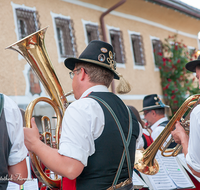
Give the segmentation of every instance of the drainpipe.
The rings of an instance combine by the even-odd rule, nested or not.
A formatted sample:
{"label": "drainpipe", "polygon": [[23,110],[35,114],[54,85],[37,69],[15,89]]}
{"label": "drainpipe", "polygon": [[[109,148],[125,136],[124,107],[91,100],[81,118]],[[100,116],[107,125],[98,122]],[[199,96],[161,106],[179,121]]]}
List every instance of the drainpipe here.
{"label": "drainpipe", "polygon": [[[100,21],[103,38],[103,41],[108,42],[107,40],[105,26],[104,20],[104,16],[105,16],[115,9],[120,6],[124,3],[126,2],[126,0],[122,0],[120,1],[116,4],[103,13],[102,14],[100,17]],[[114,79],[111,84],[111,90],[114,94],[115,92],[115,88]]]}

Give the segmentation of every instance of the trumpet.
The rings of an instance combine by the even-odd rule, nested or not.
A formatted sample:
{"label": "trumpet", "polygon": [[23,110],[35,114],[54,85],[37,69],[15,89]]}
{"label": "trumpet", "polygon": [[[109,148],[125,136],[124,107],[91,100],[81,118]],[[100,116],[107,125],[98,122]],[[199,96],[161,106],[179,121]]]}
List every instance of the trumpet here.
{"label": "trumpet", "polygon": [[[5,49],[11,49],[16,51],[22,55],[26,60],[29,64],[42,83],[51,99],[44,97],[40,97],[32,101],[27,107],[25,113],[25,119],[26,127],[31,128],[31,123],[30,121],[32,117],[33,110],[38,102],[43,101],[51,105],[55,111],[56,115],[57,122],[55,136],[55,141],[56,142],[52,143],[52,135],[50,130],[51,128],[49,125],[49,120],[46,116],[42,118],[43,131],[42,135],[45,142],[50,146],[55,146],[57,149],[59,145],[60,129],[61,123],[63,115],[66,109],[69,104],[67,100],[61,85],[57,77],[46,50],[44,40],[47,27],[40,30],[11,45]],[[38,179],[50,188],[59,189],[61,188],[61,178],[59,178],[57,174],[51,175],[51,176],[55,176],[53,180],[49,175],[44,172],[41,166],[41,163],[39,159],[35,154],[30,152],[29,155],[30,155],[32,168]],[[44,126],[45,120],[49,127]]]}
{"label": "trumpet", "polygon": [[[189,111],[189,115],[188,114],[185,118],[185,123],[188,118],[189,118],[192,108],[193,110],[195,106],[199,104],[200,100],[200,94],[196,94],[191,96],[187,98],[166,126],[160,134],[150,146],[145,150],[136,150],[136,155],[134,167],[140,172],[148,175],[152,175],[156,174],[159,170],[159,165],[156,159],[155,160],[156,153],[160,150],[162,155],[166,157],[173,156],[177,156],[181,149],[182,149],[181,145],[177,145],[176,147],[172,148],[169,149],[168,147],[171,141],[167,143],[166,142],[172,131],[174,130],[176,121],[180,121],[182,117],[186,114],[185,113]],[[166,143],[166,145],[163,144]]]}

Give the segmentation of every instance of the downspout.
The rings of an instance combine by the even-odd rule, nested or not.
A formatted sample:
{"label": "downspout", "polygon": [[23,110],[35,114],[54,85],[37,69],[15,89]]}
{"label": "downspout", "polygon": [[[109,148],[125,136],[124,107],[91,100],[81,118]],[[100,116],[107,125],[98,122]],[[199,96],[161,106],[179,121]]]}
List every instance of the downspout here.
{"label": "downspout", "polygon": [[[100,19],[101,29],[102,31],[103,41],[108,42],[107,40],[105,26],[104,20],[104,16],[105,16],[115,9],[120,6],[124,3],[126,2],[126,0],[122,0],[120,1],[116,4],[110,8],[102,14],[101,13]],[[111,90],[114,94],[115,92],[115,88],[114,79],[111,84]]]}

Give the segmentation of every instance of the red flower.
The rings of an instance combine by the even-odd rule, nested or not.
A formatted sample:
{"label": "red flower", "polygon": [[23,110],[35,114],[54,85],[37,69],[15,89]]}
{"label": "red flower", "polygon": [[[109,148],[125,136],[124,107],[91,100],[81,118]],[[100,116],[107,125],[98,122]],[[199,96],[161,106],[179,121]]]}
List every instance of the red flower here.
{"label": "red flower", "polygon": [[177,63],[180,63],[180,59],[179,60],[178,58]]}
{"label": "red flower", "polygon": [[174,91],[176,90],[172,90],[172,93],[176,92]]}
{"label": "red flower", "polygon": [[173,95],[172,94],[171,99],[173,99],[177,96]]}
{"label": "red flower", "polygon": [[157,53],[159,54],[157,55],[162,56],[162,53],[160,52]]}
{"label": "red flower", "polygon": [[178,103],[178,101],[176,100],[174,100],[173,103]]}
{"label": "red flower", "polygon": [[165,89],[168,89],[170,84],[167,84],[165,87]]}
{"label": "red flower", "polygon": [[165,63],[164,61],[163,66],[166,66],[166,62]]}
{"label": "red flower", "polygon": [[175,46],[175,50],[178,50],[178,46],[176,44]]}
{"label": "red flower", "polygon": [[173,81],[169,78],[168,80],[167,78],[168,82],[169,82]]}

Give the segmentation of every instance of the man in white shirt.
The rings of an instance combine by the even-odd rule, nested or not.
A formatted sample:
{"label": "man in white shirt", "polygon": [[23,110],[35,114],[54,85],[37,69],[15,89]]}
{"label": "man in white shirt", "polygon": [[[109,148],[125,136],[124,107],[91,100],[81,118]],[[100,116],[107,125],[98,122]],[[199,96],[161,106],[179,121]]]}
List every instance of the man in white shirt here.
{"label": "man in white shirt", "polygon": [[165,115],[165,108],[167,108],[170,106],[165,105],[158,96],[157,94],[151,94],[146,96],[145,96],[143,100],[143,107],[144,117],[148,123],[148,125],[151,131],[151,136],[153,139],[154,140],[157,138],[169,121],[167,117]]}
{"label": "man in white shirt", "polygon": [[[120,122],[126,139],[127,138],[129,127],[129,121],[133,123],[133,130],[129,133],[131,134],[130,143],[128,148],[130,152],[131,162],[131,170],[133,169],[134,163],[136,143],[142,134],[136,117],[132,113],[129,119],[127,107],[119,97],[109,91],[108,89],[113,79],[119,79],[119,75],[116,71],[116,63],[114,59],[114,53],[111,45],[102,41],[95,40],[90,43],[78,58],[69,58],[65,60],[65,66],[71,70],[70,74],[74,96],[76,100],[70,104],[65,112],[62,123],[62,129],[59,150],[53,149],[40,141],[37,127],[32,119],[32,129],[25,128],[25,142],[28,149],[36,154],[40,159],[49,169],[62,176],[72,179],[76,179],[76,190],[87,190],[100,189],[105,190],[111,186],[118,168],[124,148],[121,136],[118,128],[110,113],[103,103],[91,96],[103,99],[112,108]],[[122,182],[129,177],[128,169],[126,161],[125,160],[118,182]],[[130,185],[130,190],[134,187]]]}
{"label": "man in white shirt", "polygon": [[5,190],[7,188],[8,182],[9,181],[11,181],[21,185],[22,184],[24,183],[28,175],[27,167],[26,163],[26,159],[28,152],[26,148],[24,143],[23,124],[22,116],[20,110],[15,102],[7,96],[3,94],[0,94],[0,131],[1,129],[0,136],[0,188],[1,190]]}
{"label": "man in white shirt", "polygon": [[[200,135],[200,105],[198,104],[193,110],[190,115],[190,131],[189,136],[187,135],[185,130],[184,129],[180,124],[180,122],[177,122],[175,126],[176,128],[175,130],[171,132],[175,141],[179,144],[181,144],[183,148],[182,150],[186,158],[186,162],[189,168],[191,169],[192,173],[198,177],[200,177],[200,153],[199,149]],[[199,55],[198,59],[187,63],[185,67],[186,67],[186,69],[192,72],[196,72],[196,78],[198,79],[199,83],[199,90],[200,88],[200,57]]]}

